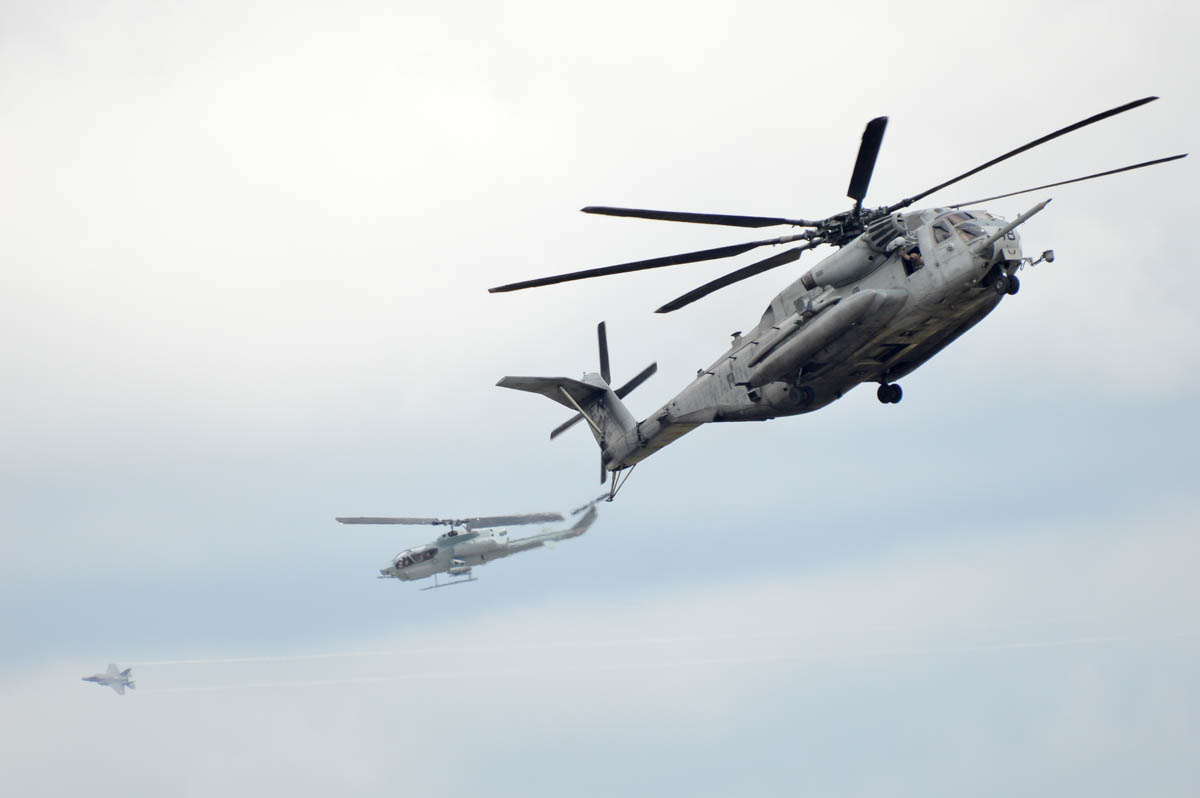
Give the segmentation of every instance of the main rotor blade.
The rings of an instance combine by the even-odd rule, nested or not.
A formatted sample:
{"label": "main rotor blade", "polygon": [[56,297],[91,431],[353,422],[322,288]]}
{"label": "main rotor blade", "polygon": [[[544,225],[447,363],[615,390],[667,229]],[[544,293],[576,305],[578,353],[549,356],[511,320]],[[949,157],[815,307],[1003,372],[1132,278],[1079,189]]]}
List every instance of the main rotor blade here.
{"label": "main rotor blade", "polygon": [[488,289],[490,293],[507,292],[577,280],[618,274],[736,256],[761,246],[789,243],[793,241],[807,239],[813,233],[803,233],[776,238],[681,254],[557,275],[514,283]]}
{"label": "main rotor blade", "polygon": [[725,275],[701,286],[675,299],[656,310],[657,313],[668,313],[679,309],[722,288],[777,267],[797,260],[804,251],[823,243],[819,238],[801,245]]}
{"label": "main rotor blade", "polygon": [[485,528],[499,526],[524,525],[565,520],[561,513],[534,513],[502,516],[480,517],[461,519],[456,522],[470,529]]}
{"label": "main rotor blade", "polygon": [[482,528],[501,525],[519,525],[564,520],[560,513],[536,513],[530,514],[452,519],[401,517],[336,517],[337,521],[344,524],[384,524],[465,526],[471,528]]}
{"label": "main rotor blade", "polygon": [[818,227],[820,223],[808,220],[788,218],[664,211],[606,206],[588,206],[581,209],[583,213],[624,217],[741,227],[748,228],[757,228],[785,224],[806,227]]}
{"label": "main rotor blade", "polygon": [[1053,132],[1006,153],[951,179],[888,207],[885,212],[890,213],[910,205],[914,202],[1014,156],[1066,134],[1119,114],[1141,106],[1159,98],[1152,95],[1103,112]]}
{"label": "main rotor blade", "polygon": [[946,207],[957,208],[969,205],[973,205],[1049,188],[1088,180],[1176,160],[1187,157],[1187,153],[1172,156],[1149,161],[1068,180],[1061,181],[1036,187],[955,204]]}
{"label": "main rotor blade", "polygon": [[887,124],[888,117],[882,116],[871,120],[865,127],[848,190],[847,196],[857,201],[855,206],[860,208],[868,188]]}
{"label": "main rotor blade", "polygon": [[[630,393],[657,371],[657,363],[652,363],[637,375],[615,391],[616,396],[622,399]],[[550,433],[551,441],[584,418],[581,414],[577,413]]]}
{"label": "main rotor blade", "polygon": [[448,519],[426,518],[392,517],[336,517],[337,521],[343,524],[392,524],[415,525],[449,525],[454,522]]}
{"label": "main rotor blade", "polygon": [[609,358],[606,335],[606,325],[603,321],[598,324],[597,332],[598,336],[600,370],[600,374],[605,383],[611,383],[611,379]]}
{"label": "main rotor blade", "polygon": [[577,515],[600,501],[609,498],[609,493],[607,492],[571,511],[571,515]]}

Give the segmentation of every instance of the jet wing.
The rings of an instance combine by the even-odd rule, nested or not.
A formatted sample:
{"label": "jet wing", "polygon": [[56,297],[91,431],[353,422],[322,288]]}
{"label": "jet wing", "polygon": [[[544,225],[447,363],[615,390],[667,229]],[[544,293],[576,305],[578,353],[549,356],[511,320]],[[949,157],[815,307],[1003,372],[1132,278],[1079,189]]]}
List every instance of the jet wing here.
{"label": "jet wing", "polygon": [[123,683],[113,683],[108,685],[116,692],[120,695],[125,695],[125,687]]}

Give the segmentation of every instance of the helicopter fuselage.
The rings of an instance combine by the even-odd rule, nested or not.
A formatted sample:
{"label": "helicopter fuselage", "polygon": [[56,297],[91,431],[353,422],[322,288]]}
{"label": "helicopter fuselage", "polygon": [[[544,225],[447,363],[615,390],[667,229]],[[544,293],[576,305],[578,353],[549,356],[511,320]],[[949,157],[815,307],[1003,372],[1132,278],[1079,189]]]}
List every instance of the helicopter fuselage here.
{"label": "helicopter fuselage", "polygon": [[538,534],[522,538],[510,538],[507,530],[495,529],[480,530],[452,528],[438,537],[434,542],[404,550],[396,555],[388,565],[380,570],[381,577],[410,581],[417,580],[444,573],[454,577],[469,576],[473,567],[522,552],[546,546],[581,535],[590,527],[597,515],[593,502],[572,526],[559,530],[546,530]]}
{"label": "helicopter fuselage", "polygon": [[1011,277],[1023,261],[1018,234],[1010,230],[992,244],[987,241],[1006,227],[1006,221],[987,213],[938,208],[886,217],[872,223],[862,235],[824,259],[774,298],[752,331],[735,335],[729,349],[676,396],[622,437],[605,441],[604,461],[608,471],[629,467],[703,423],[763,420],[812,412],[834,402],[861,383],[874,382],[887,386],[916,369],[994,310],[1016,283]]}

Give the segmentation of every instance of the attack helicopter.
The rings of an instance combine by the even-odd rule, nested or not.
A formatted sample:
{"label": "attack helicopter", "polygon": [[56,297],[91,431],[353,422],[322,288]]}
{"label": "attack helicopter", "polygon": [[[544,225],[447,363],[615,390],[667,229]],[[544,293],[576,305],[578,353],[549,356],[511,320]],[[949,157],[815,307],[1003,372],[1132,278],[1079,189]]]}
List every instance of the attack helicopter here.
{"label": "attack helicopter", "polygon": [[620,489],[620,473],[704,423],[763,420],[812,412],[832,403],[860,384],[878,382],[877,397],[884,404],[898,404],[903,394],[898,382],[981,321],[1021,286],[1017,274],[1024,266],[1054,261],[1052,249],[1035,259],[1024,255],[1017,229],[1047,206],[1049,198],[1009,221],[978,208],[982,203],[1152,166],[1187,157],[1184,153],[989,197],[919,210],[906,210],[916,202],[1036,146],[1159,99],[1147,97],[1108,110],[1052,132],[923,191],[883,207],[867,208],[863,205],[887,124],[887,117],[874,118],[865,127],[847,191],[853,208],[820,220],[589,206],[581,210],[590,214],[748,228],[788,225],[804,230],[790,235],[517,282],[488,289],[497,293],[736,256],[764,246],[794,244],[791,248],[719,277],[657,308],[658,313],[674,312],[722,288],[800,259],[804,252],[824,244],[838,248],[773,298],[751,331],[733,333],[729,348],[675,397],[639,423],[621,400],[657,370],[654,363],[620,388],[612,389],[604,323],[598,327],[600,370],[579,379],[505,376],[498,386],[541,394],[576,413],[551,433],[551,439],[581,420],[586,420],[601,450],[601,483],[613,472],[610,499]]}
{"label": "attack helicopter", "polygon": [[[583,535],[597,517],[596,502],[609,497],[605,494],[573,510],[572,515],[583,514],[572,526],[559,530],[551,530],[523,538],[509,538],[507,530],[497,527],[547,523],[565,520],[560,513],[539,513],[454,519],[396,517],[336,517],[341,524],[439,525],[451,527],[432,542],[407,549],[396,555],[388,565],[380,570],[380,579],[395,579],[410,581],[434,577],[434,584],[420,589],[429,590],[478,580],[472,574],[473,567],[518,553],[542,547],[552,547],[556,542]],[[454,579],[440,583],[436,575],[445,573]]]}

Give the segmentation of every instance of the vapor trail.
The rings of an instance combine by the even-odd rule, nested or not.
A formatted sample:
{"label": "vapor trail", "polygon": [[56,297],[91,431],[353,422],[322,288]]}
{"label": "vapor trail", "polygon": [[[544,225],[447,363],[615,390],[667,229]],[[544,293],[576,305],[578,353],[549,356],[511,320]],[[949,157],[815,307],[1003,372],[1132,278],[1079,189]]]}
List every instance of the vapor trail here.
{"label": "vapor trail", "polygon": [[[650,671],[719,665],[755,665],[771,663],[836,659],[846,656],[861,658],[874,658],[906,656],[967,654],[1119,643],[1160,643],[1163,639],[1152,639],[1109,636],[1077,638],[1053,641],[1018,642],[947,648],[917,648],[868,651],[846,654],[810,652],[721,657],[700,657],[671,661],[614,663],[599,665],[569,666],[569,674],[575,676],[630,671]],[[500,670],[493,668],[482,670],[457,670],[297,681],[251,682],[217,685],[143,690],[141,694],[162,694],[238,690],[338,686],[372,683],[487,678],[493,679],[544,673],[562,673],[565,666],[560,665],[555,668],[523,667]],[[1187,640],[1198,641],[1194,634],[1187,633],[1165,638],[1172,641]],[[323,656],[341,656],[336,655],[306,655],[312,658]],[[677,638],[681,640],[693,640],[702,638]],[[658,638],[664,642],[672,638]]]}
{"label": "vapor trail", "polygon": [[655,645],[694,642],[740,642],[781,638],[777,633],[765,633],[756,635],[690,636],[657,637],[591,641],[572,641],[534,644],[516,644],[484,646],[446,646],[413,648],[402,651],[356,651],[293,655],[267,655],[261,656],[134,661],[128,664],[133,667],[209,664],[226,664],[318,660],[323,659],[409,656],[425,654],[478,653],[487,653],[586,648],[606,648],[635,645]]}

